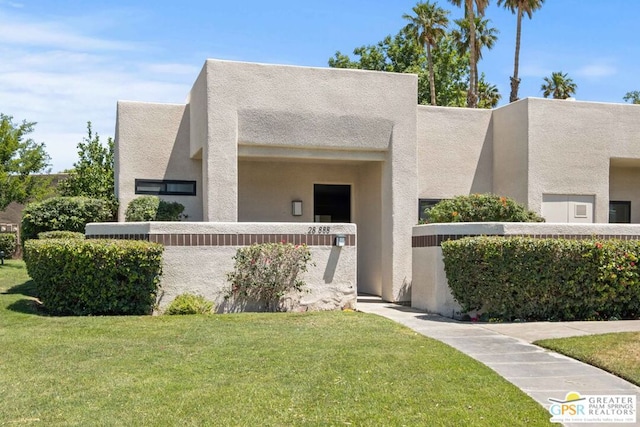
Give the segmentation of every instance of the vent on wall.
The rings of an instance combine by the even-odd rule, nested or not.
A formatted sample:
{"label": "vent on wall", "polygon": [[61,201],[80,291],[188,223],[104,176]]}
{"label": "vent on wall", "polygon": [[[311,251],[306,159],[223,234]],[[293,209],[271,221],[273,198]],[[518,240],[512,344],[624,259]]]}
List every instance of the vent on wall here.
{"label": "vent on wall", "polygon": [[587,216],[587,205],[585,204],[575,204],[575,208],[574,217],[577,218],[586,218]]}

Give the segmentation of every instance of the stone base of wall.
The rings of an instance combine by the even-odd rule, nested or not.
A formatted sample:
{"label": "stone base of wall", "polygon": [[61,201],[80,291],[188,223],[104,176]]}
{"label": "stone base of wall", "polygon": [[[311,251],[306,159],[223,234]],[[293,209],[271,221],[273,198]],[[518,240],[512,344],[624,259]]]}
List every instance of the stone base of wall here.
{"label": "stone base of wall", "polygon": [[[133,239],[162,243],[165,247],[160,292],[158,298],[158,311],[162,313],[175,297],[183,293],[199,294],[216,303],[216,311],[221,312],[251,311],[258,309],[254,305],[239,304],[224,299],[230,287],[226,275],[234,269],[233,257],[239,247],[268,242],[274,243],[283,242],[309,245],[313,264],[302,278],[307,284],[305,292],[287,295],[282,301],[283,307],[290,311],[329,310],[355,308],[357,297],[356,270],[357,272],[356,224],[339,224],[291,223],[215,223],[193,222],[147,222],[143,223],[88,223],[86,230],[87,238]],[[345,247],[335,246],[336,236],[345,236]]]}

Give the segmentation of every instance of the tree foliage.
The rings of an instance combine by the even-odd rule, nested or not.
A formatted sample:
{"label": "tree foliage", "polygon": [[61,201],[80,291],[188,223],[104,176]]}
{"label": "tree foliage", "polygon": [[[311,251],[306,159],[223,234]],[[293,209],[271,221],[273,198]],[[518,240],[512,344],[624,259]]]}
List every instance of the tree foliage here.
{"label": "tree foliage", "polygon": [[633,104],[640,104],[640,91],[635,90],[637,91],[631,91],[626,93],[623,99],[626,102],[630,102]]}
{"label": "tree foliage", "polygon": [[14,123],[11,116],[0,113],[0,210],[4,210],[11,202],[25,203],[29,200],[39,198],[47,192],[50,183],[50,179],[35,174],[47,173],[50,159],[46,152],[44,143],[37,143],[25,137],[33,131],[35,123],[31,122]]}
{"label": "tree foliage", "polygon": [[470,75],[467,96],[467,106],[470,108],[476,108],[478,105],[478,88],[476,84],[479,80],[477,74],[477,63],[479,60],[476,50],[472,47],[476,46],[476,31],[475,27],[476,17],[483,17],[485,10],[489,3],[489,0],[449,0],[453,5],[464,8],[466,18],[468,22],[469,34],[469,63]]}
{"label": "tree foliage", "polygon": [[[328,62],[330,67],[406,73],[413,73],[418,75],[418,92],[417,96],[419,104],[429,104],[431,99],[427,55],[406,26],[394,36],[389,35],[375,45],[361,46],[353,50],[354,59],[338,51]],[[468,53],[459,53],[450,32],[438,41],[432,51],[437,105],[441,106],[460,107],[467,106],[466,93],[469,79],[468,60]],[[495,88],[484,80],[484,75],[480,75],[479,86],[488,85]],[[495,104],[489,105],[483,102],[482,107],[491,108],[498,104],[496,100]]]}
{"label": "tree foliage", "polygon": [[[467,49],[460,50],[452,31],[446,31],[442,34],[431,38],[434,44],[428,49],[422,45],[425,35],[420,23],[425,21],[427,17],[419,18],[418,13],[426,13],[423,9],[431,3],[417,3],[413,9],[414,15],[404,15],[405,19],[409,19],[410,23],[393,36],[389,35],[375,45],[364,45],[353,49],[354,59],[338,50],[328,62],[330,67],[418,74],[418,104],[432,104],[432,92],[435,92],[436,105],[442,106],[463,107],[468,105],[468,88],[470,80],[469,53]],[[497,87],[485,81],[485,74],[480,74],[477,83],[479,100],[475,103],[482,108],[491,108],[496,106],[500,98]],[[495,41],[495,29],[489,28],[489,32],[493,38],[491,44]],[[430,82],[430,63],[433,69],[433,86]],[[431,62],[428,57],[428,50],[431,50]],[[442,23],[441,15],[436,21]]]}
{"label": "tree foliage", "polygon": [[541,8],[545,0],[498,0],[498,6],[503,6],[517,16],[515,52],[514,65],[514,73],[510,80],[511,84],[510,103],[518,100],[518,94],[520,79],[518,76],[519,70],[519,61],[521,38],[522,18],[525,13],[531,20],[533,12]]}
{"label": "tree foliage", "polygon": [[449,12],[439,7],[436,4],[428,2],[419,3],[412,9],[413,15],[406,14],[402,16],[409,21],[406,28],[415,38],[424,49],[427,55],[430,89],[430,101],[431,105],[436,105],[435,73],[433,63],[432,49],[436,46],[438,41],[444,37],[446,28],[449,22],[448,17]]}
{"label": "tree foliage", "polygon": [[543,91],[543,96],[547,99],[550,95],[554,99],[567,99],[576,93],[577,86],[567,73],[558,72],[552,72],[552,76],[544,78],[544,82],[541,87],[541,91]]}
{"label": "tree foliage", "polygon": [[59,191],[64,196],[79,196],[102,199],[110,202],[115,215],[116,201],[114,179],[114,141],[108,137],[106,146],[101,143],[99,135],[93,132],[90,120],[87,124],[87,135],[77,146],[79,159],[74,165],[73,169],[69,171],[69,177],[59,184]]}

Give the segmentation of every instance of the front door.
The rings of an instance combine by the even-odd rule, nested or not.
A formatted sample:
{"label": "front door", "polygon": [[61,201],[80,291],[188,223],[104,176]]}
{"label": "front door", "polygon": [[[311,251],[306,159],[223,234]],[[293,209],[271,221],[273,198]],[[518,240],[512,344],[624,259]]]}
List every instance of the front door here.
{"label": "front door", "polygon": [[338,185],[314,184],[314,222],[347,223],[351,222],[351,185]]}

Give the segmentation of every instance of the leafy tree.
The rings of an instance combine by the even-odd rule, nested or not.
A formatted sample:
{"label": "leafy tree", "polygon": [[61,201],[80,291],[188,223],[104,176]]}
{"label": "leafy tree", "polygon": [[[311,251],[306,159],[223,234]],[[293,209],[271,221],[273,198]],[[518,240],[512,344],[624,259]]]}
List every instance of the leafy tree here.
{"label": "leafy tree", "polygon": [[561,72],[552,72],[551,77],[544,77],[544,83],[541,87],[541,91],[543,91],[543,95],[546,99],[552,94],[553,99],[567,99],[576,93],[577,86],[572,79],[568,77],[567,73],[563,73]]}
{"label": "leafy tree", "polygon": [[518,100],[518,95],[519,85],[521,80],[518,76],[519,68],[519,60],[521,37],[522,18],[525,13],[531,20],[533,12],[541,8],[545,0],[498,0],[498,6],[504,5],[504,8],[508,9],[513,13],[517,15],[517,24],[514,67],[514,74],[510,79],[511,85],[510,102],[514,102]]}
{"label": "leafy tree", "polygon": [[431,105],[436,105],[436,96],[435,79],[432,49],[445,34],[445,30],[449,22],[447,16],[449,12],[439,7],[435,4],[428,1],[423,3],[418,3],[413,8],[413,15],[404,14],[403,18],[409,20],[407,27],[408,31],[412,33],[421,46],[426,49],[429,76]]}
{"label": "leafy tree", "polygon": [[47,193],[50,183],[50,179],[32,175],[37,174],[48,173],[48,169],[50,158],[46,152],[44,143],[37,143],[25,136],[32,132],[36,123],[24,121],[18,124],[13,122],[13,117],[0,113],[0,210],[4,210],[11,202],[25,203],[29,200],[38,198]]}
{"label": "leafy tree", "polygon": [[115,195],[114,170],[114,143],[112,138],[108,138],[106,147],[101,143],[99,135],[93,132],[90,120],[87,124],[87,136],[77,144],[79,160],[74,164],[74,168],[68,172],[70,176],[59,184],[59,191],[64,196],[81,196],[106,200],[110,202],[114,215],[117,207],[117,203]]}
{"label": "leafy tree", "polygon": [[624,102],[630,102],[633,104],[640,104],[640,91],[629,91],[631,92],[627,92],[623,98]]}
{"label": "leafy tree", "polygon": [[[361,69],[405,73],[413,73],[418,75],[418,104],[430,104],[431,94],[426,54],[409,30],[405,26],[396,36],[388,36],[376,44],[356,48],[353,52],[356,58],[352,59],[338,51],[328,62],[330,67],[339,68]],[[469,77],[468,62],[468,54],[461,55],[458,51],[454,41],[450,34],[446,34],[437,43],[432,50],[437,105],[443,106],[462,107],[467,106],[466,94]],[[481,82],[485,84],[482,77]]]}
{"label": "leafy tree", "polygon": [[[489,26],[490,20],[477,17],[475,19],[475,43],[474,52],[476,60],[475,67],[473,71],[473,75],[475,79],[474,85],[478,102],[480,98],[480,87],[478,69],[478,63],[482,58],[482,52],[483,48],[492,49],[495,44],[499,30]],[[469,20],[460,19],[454,21],[460,29],[452,31],[452,36],[461,54],[470,51],[471,35],[469,29]]]}
{"label": "leafy tree", "polygon": [[453,4],[458,7],[464,6],[465,12],[465,17],[468,19],[470,39],[469,46],[469,65],[470,73],[469,86],[467,98],[467,106],[471,108],[477,108],[478,95],[477,88],[474,84],[478,81],[478,77],[474,74],[477,69],[477,65],[478,59],[475,50],[470,47],[476,46],[475,36],[476,38],[475,22],[476,16],[482,17],[486,8],[489,4],[489,0],[448,0]]}

